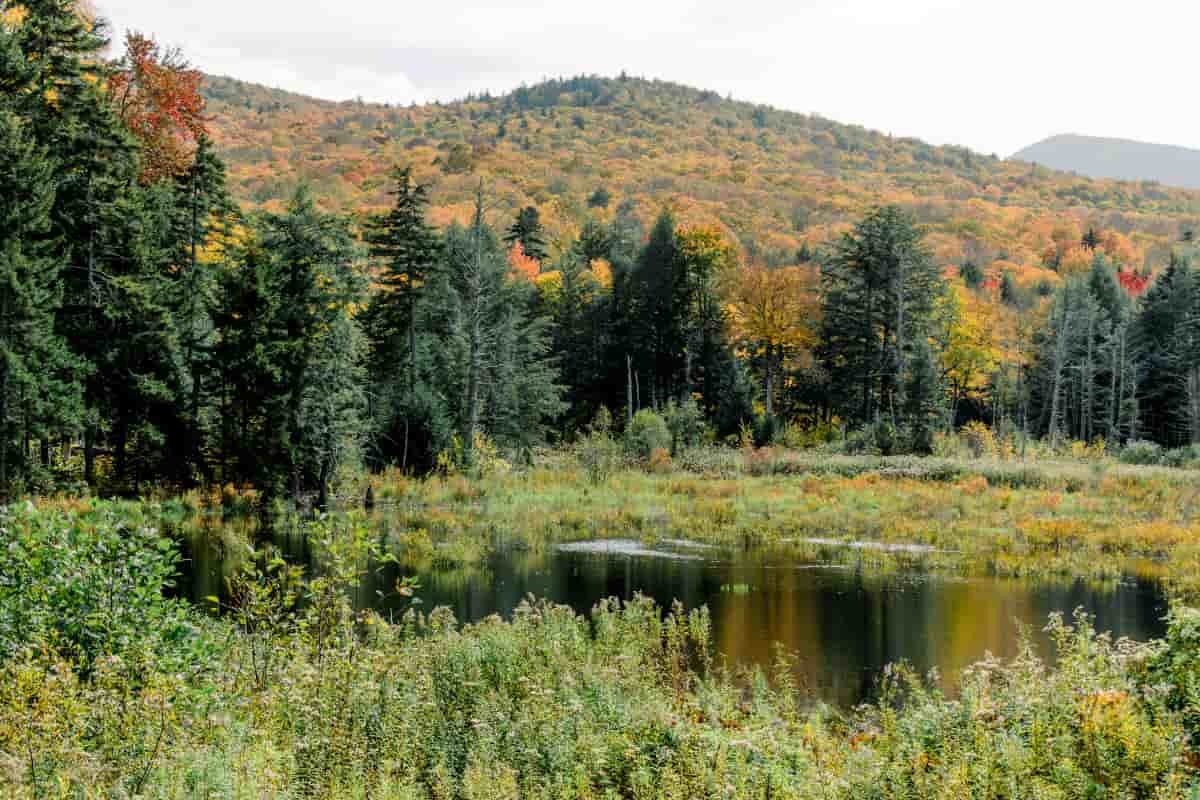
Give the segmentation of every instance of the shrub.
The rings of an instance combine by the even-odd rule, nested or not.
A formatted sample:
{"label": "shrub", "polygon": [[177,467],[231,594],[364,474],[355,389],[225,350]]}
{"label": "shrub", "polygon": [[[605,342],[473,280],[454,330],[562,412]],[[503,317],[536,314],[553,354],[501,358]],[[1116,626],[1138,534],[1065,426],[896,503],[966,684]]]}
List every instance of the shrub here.
{"label": "shrub", "polygon": [[577,455],[590,480],[594,483],[603,483],[617,470],[621,462],[621,448],[606,431],[594,430],[579,442],[576,449]]}
{"label": "shrub", "polygon": [[754,443],[756,447],[766,447],[775,442],[783,427],[782,421],[777,416],[764,414],[756,418],[754,429]]}
{"label": "shrub", "polygon": [[1162,456],[1162,463],[1167,466],[1178,468],[1194,468],[1200,465],[1200,446],[1196,445],[1190,445],[1167,451]]}
{"label": "shrub", "polygon": [[880,418],[869,427],[870,435],[875,447],[882,456],[893,456],[897,451],[899,438],[897,429],[890,421]]}
{"label": "shrub", "polygon": [[6,658],[26,647],[48,645],[78,658],[85,667],[101,657],[138,651],[174,664],[192,663],[207,652],[200,619],[181,601],[164,598],[164,591],[173,586],[179,560],[178,548],[143,519],[138,507],[94,507],[72,514],[36,510],[31,506],[14,506],[0,510],[0,528],[5,529],[5,545],[0,551],[0,657]]}
{"label": "shrub", "polygon": [[690,398],[681,403],[670,402],[663,416],[671,436],[671,454],[675,455],[685,448],[693,447],[701,443],[706,430],[706,425],[703,413],[698,404]]}
{"label": "shrub", "polygon": [[648,460],[656,449],[670,450],[672,439],[671,433],[664,418],[650,409],[643,409],[635,415],[625,435],[625,445],[628,452],[639,459]]}
{"label": "shrub", "polygon": [[839,440],[841,431],[838,425],[832,422],[816,421],[809,424],[804,424],[798,421],[791,421],[785,424],[776,438],[776,442],[786,448],[798,450],[811,449],[835,443]]}
{"label": "shrub", "polygon": [[437,469],[445,475],[454,475],[462,473],[478,478],[510,472],[512,465],[502,458],[496,445],[487,435],[477,431],[474,435],[473,447],[469,451],[464,447],[462,439],[456,434],[452,437],[450,448],[439,453],[437,460]]}
{"label": "shrub", "polygon": [[966,424],[961,430],[961,436],[964,443],[974,458],[981,458],[992,455],[996,452],[996,441],[993,431],[984,423],[977,421],[973,421]]}
{"label": "shrub", "polygon": [[764,447],[746,451],[744,458],[744,468],[747,473],[754,476],[764,476],[773,474],[778,468],[778,459],[773,447]]}
{"label": "shrub", "polygon": [[1132,465],[1156,465],[1162,463],[1163,459],[1162,449],[1158,444],[1147,441],[1132,441],[1123,448],[1119,456],[1121,463]]}
{"label": "shrub", "polygon": [[1200,746],[1200,610],[1174,605],[1169,613],[1167,634],[1163,648],[1147,662],[1147,673],[1148,683],[1165,687],[1167,707],[1180,714],[1193,748]]}
{"label": "shrub", "polygon": [[664,474],[670,471],[672,467],[672,462],[670,454],[665,448],[655,448],[650,455],[647,465],[649,471],[656,474]]}
{"label": "shrub", "polygon": [[739,432],[737,436],[737,446],[743,450],[751,450],[755,448],[754,426],[747,421],[743,421],[739,427]]}

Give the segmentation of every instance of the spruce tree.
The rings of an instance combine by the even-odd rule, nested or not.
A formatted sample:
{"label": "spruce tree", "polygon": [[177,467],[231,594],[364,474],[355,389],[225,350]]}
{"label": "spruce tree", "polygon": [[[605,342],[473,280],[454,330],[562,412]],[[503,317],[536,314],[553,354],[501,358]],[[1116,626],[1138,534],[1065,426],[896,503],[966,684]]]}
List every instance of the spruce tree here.
{"label": "spruce tree", "polygon": [[207,399],[214,389],[212,355],[215,337],[212,315],[217,298],[217,272],[221,265],[205,253],[218,241],[231,235],[237,212],[226,188],[225,167],[214,151],[210,140],[202,135],[190,167],[174,180],[174,207],[173,230],[176,272],[170,304],[174,314],[184,360],[188,385],[182,388],[182,399],[186,404],[186,418],[190,433],[188,456],[203,476],[210,477],[205,444],[209,421],[204,418]]}
{"label": "spruce tree", "polygon": [[685,327],[687,283],[673,216],[665,209],[658,218],[646,244],[640,253],[630,280],[630,336],[636,370],[642,390],[642,405],[658,407],[675,397],[684,384],[686,337]]}
{"label": "spruce tree", "polygon": [[540,213],[536,207],[529,206],[521,209],[515,221],[506,234],[504,238],[505,243],[510,246],[520,242],[523,251],[526,256],[542,263],[546,257],[546,252],[543,229],[540,218]]}
{"label": "spruce tree", "polygon": [[836,405],[852,417],[867,423],[882,415],[890,417],[894,424],[903,406],[903,380],[913,348],[925,337],[931,320],[939,273],[924,243],[924,235],[909,215],[893,205],[872,211],[840,240],[822,274],[825,287],[823,332],[820,356],[832,379]]}
{"label": "spruce tree", "polygon": [[933,351],[927,339],[923,339],[914,346],[905,392],[905,418],[909,429],[913,451],[922,455],[930,455],[933,451],[934,435],[944,414],[941,378]]}
{"label": "spruce tree", "polygon": [[[319,374],[314,361],[321,353],[321,337],[342,313],[359,300],[363,286],[354,268],[355,250],[348,226],[343,219],[318,211],[309,191],[303,186],[295,195],[283,215],[266,215],[262,222],[262,247],[268,257],[266,281],[279,300],[273,325],[276,337],[274,351],[276,364],[283,381],[280,394],[270,399],[270,412],[274,418],[273,476],[269,487],[276,493],[282,491],[284,478],[290,483],[291,494],[297,496],[317,479],[314,462],[307,455],[305,400],[310,391],[324,389],[315,383]],[[337,352],[349,355],[353,350],[345,347]]]}
{"label": "spruce tree", "polygon": [[1149,438],[1166,445],[1180,445],[1190,438],[1185,425],[1181,425],[1181,410],[1187,407],[1185,361],[1179,349],[1190,341],[1179,337],[1198,305],[1197,279],[1194,267],[1187,259],[1172,256],[1167,268],[1158,276],[1142,299],[1141,309],[1130,331],[1131,343],[1137,354],[1140,390],[1139,401],[1143,430]]}
{"label": "spruce tree", "polygon": [[34,143],[28,126],[7,110],[0,108],[0,498],[8,499],[12,479],[30,477],[30,436],[36,436],[46,443],[51,435],[77,424],[80,407],[79,366],[55,330],[55,316],[61,301],[60,271],[64,265],[60,243],[49,237],[52,229],[50,214],[54,199],[54,165]]}
{"label": "spruce tree", "polygon": [[408,330],[408,390],[415,393],[418,374],[416,334],[417,330],[416,305],[420,292],[438,265],[441,245],[438,235],[424,220],[429,200],[427,187],[414,181],[411,166],[394,170],[393,205],[389,212],[369,219],[365,237],[370,247],[370,255],[382,266],[381,281],[385,291],[376,296],[376,303],[384,319],[384,325],[390,327],[403,323]]}

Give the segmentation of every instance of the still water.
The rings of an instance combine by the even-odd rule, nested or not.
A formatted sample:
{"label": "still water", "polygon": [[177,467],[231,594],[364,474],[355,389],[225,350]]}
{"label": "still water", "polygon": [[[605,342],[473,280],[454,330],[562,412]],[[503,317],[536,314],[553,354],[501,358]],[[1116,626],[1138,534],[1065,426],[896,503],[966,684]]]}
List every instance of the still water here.
{"label": "still water", "polygon": [[[630,540],[565,544],[540,553],[512,549],[492,556],[485,565],[420,574],[419,602],[426,609],[448,606],[461,622],[474,622],[493,614],[507,615],[529,595],[568,605],[585,614],[602,598],[645,594],[667,607],[677,599],[688,608],[707,606],[711,613],[715,648],[732,664],[769,666],[775,659],[775,642],[798,656],[799,683],[817,698],[846,707],[871,697],[883,666],[903,660],[923,673],[937,667],[945,688],[952,689],[960,669],[990,654],[1008,658],[1016,653],[1020,631],[1025,629],[1043,655],[1051,655],[1044,627],[1051,612],[1069,615],[1079,607],[1094,615],[1098,629],[1144,641],[1164,634],[1165,597],[1156,581],[1129,578],[1118,582],[1043,581],[997,578],[960,579],[910,574],[880,574],[852,566],[806,563],[749,551],[726,551],[679,541],[649,545]],[[219,538],[212,529],[186,536],[184,590],[197,599],[221,593],[227,568]],[[365,577],[354,599],[388,614],[408,606],[390,591],[404,571],[390,565]],[[312,556],[301,535],[276,534],[275,545],[291,560],[306,564]]]}

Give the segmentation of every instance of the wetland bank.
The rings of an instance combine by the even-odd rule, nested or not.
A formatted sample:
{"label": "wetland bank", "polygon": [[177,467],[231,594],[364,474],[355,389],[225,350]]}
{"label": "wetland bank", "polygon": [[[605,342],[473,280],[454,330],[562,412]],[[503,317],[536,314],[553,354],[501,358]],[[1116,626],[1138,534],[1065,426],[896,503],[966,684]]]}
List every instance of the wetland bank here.
{"label": "wetland bank", "polygon": [[[495,614],[507,619],[529,596],[567,605],[581,615],[609,596],[629,601],[640,593],[669,609],[674,602],[711,612],[713,653],[739,666],[771,668],[778,647],[797,655],[795,678],[811,697],[844,708],[874,696],[884,666],[904,661],[922,674],[938,669],[940,687],[953,691],[962,669],[990,654],[1006,658],[1016,655],[1022,628],[1041,656],[1051,654],[1044,627],[1052,612],[1070,616],[1077,608],[1095,616],[1098,629],[1143,641],[1163,636],[1173,568],[1186,577],[1190,521],[1183,509],[1190,475],[1117,468],[1098,477],[1086,464],[1020,465],[921,462],[909,459],[832,459],[779,453],[774,475],[741,474],[746,466],[731,458],[659,476],[630,470],[601,483],[590,482],[568,458],[548,455],[531,470],[479,478],[387,479],[376,484],[377,507],[358,518],[392,560],[367,568],[352,596],[355,604],[396,620],[411,604],[391,589],[404,576],[418,579],[415,595],[425,608],[447,607],[460,622],[473,623]],[[230,545],[229,536],[273,550],[292,563],[321,569],[302,525],[285,521],[264,531],[257,521],[206,517],[179,528],[185,554],[183,592],[197,603],[225,594],[245,544]],[[1130,481],[1165,480],[1178,495],[1151,493],[1134,503]],[[1110,517],[1118,503],[1130,512],[1123,518]],[[1076,534],[1086,528],[1094,538],[1088,543]],[[1139,532],[1149,522],[1156,535]]]}

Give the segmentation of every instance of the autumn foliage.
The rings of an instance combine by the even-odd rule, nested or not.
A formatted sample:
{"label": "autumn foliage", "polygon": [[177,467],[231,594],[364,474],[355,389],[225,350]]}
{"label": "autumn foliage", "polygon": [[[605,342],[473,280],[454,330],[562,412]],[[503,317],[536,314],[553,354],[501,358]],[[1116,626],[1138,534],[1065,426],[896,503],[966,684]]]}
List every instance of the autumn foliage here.
{"label": "autumn foliage", "polygon": [[198,139],[206,133],[204,113],[205,101],[200,91],[203,75],[192,68],[176,48],[163,49],[152,39],[132,31],[127,35],[125,55],[108,81],[108,97],[118,116],[142,146],[142,182],[148,183],[181,174],[190,164]]}
{"label": "autumn foliage", "polygon": [[514,275],[525,280],[534,281],[538,278],[542,267],[537,260],[526,255],[520,242],[518,241],[513,243],[508,255],[509,266]]}

